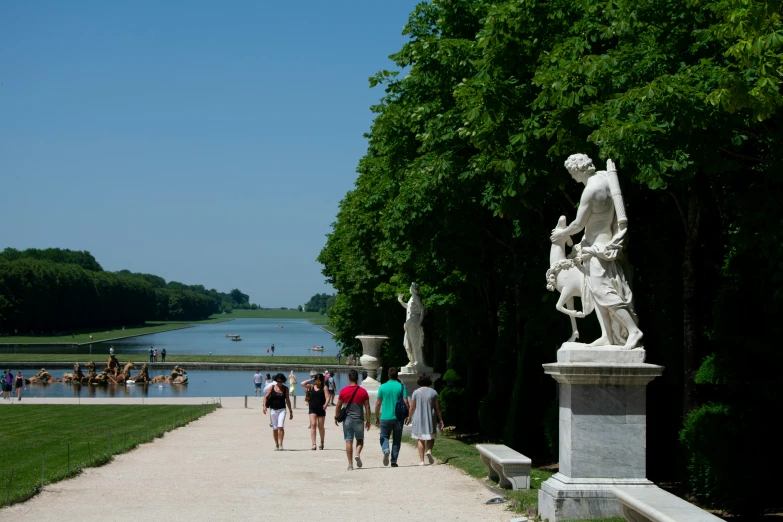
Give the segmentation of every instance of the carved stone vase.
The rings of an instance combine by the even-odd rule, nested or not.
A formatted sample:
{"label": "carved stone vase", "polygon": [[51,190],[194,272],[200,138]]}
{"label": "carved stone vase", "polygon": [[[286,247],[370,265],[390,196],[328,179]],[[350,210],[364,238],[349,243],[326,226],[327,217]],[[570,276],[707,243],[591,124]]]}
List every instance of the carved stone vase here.
{"label": "carved stone vase", "polygon": [[355,337],[361,341],[363,348],[363,353],[360,359],[361,366],[368,372],[368,376],[360,385],[371,391],[379,389],[380,384],[377,372],[382,363],[381,348],[383,344],[388,338],[387,336],[377,335],[360,335]]}

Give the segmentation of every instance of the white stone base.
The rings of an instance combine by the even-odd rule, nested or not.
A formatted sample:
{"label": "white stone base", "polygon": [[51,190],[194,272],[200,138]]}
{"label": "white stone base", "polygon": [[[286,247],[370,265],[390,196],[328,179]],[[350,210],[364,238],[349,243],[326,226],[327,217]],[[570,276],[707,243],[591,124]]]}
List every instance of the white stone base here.
{"label": "white stone base", "polygon": [[562,520],[578,520],[617,517],[623,517],[622,507],[611,489],[616,486],[629,487],[655,487],[651,481],[637,478],[632,479],[593,478],[585,479],[571,478],[558,472],[542,484],[539,493],[538,512],[542,519],[551,522],[558,522]]}
{"label": "white stone base", "polygon": [[[419,386],[417,383],[420,373],[413,373],[415,374],[401,372],[398,375],[399,380],[405,385],[408,397],[410,397],[412,394]],[[431,377],[433,384],[441,377],[441,374],[435,373],[427,372],[430,377]]]}
{"label": "white stone base", "polygon": [[[368,393],[373,394],[377,396],[377,392],[381,384],[375,379],[371,377],[367,377],[367,378],[363,380],[360,384]],[[374,404],[370,406],[374,409]]]}
{"label": "white stone base", "polygon": [[583,343],[571,342],[567,342],[562,344],[561,348],[557,351],[557,363],[592,363],[615,364],[639,364],[644,362],[646,354],[644,348],[637,348],[630,350],[625,350],[619,346],[591,346]]}

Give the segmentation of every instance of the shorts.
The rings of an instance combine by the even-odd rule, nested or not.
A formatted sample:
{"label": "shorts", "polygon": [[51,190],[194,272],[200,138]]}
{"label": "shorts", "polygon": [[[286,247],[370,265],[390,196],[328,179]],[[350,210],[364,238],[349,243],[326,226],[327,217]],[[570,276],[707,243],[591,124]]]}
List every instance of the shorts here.
{"label": "shorts", "polygon": [[326,411],[320,408],[318,409],[309,408],[309,414],[313,414],[319,417],[325,417],[326,413]]}
{"label": "shorts", "polygon": [[10,384],[6,384],[4,390],[7,392],[11,392],[12,390],[12,385]]}
{"label": "shorts", "polygon": [[364,422],[360,420],[350,419],[346,419],[343,424],[344,441],[352,441],[355,437],[357,441],[363,441],[364,437]]}
{"label": "shorts", "polygon": [[260,390],[261,388],[261,383],[254,383],[255,387],[255,389]]}
{"label": "shorts", "polygon": [[284,426],[286,415],[286,409],[284,408],[282,409],[272,409],[270,412],[270,418],[273,431],[280,428],[281,430]]}

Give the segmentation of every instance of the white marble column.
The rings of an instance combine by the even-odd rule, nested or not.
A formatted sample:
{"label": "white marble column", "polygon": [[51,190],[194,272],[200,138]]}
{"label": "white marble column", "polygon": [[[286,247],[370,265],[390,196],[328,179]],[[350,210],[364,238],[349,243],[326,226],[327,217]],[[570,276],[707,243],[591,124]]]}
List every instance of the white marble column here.
{"label": "white marble column", "polygon": [[[559,382],[559,472],[543,483],[539,492],[539,515],[551,522],[569,519],[589,519],[622,516],[621,505],[609,489],[613,486],[627,486],[649,487],[654,485],[646,477],[646,385],[662,373],[664,367],[638,362],[615,362],[618,358],[631,357],[630,351],[616,353],[620,348],[602,350],[593,358],[600,362],[571,362],[566,353],[558,353],[559,362],[543,365],[545,371]],[[644,361],[643,351],[634,358]]]}

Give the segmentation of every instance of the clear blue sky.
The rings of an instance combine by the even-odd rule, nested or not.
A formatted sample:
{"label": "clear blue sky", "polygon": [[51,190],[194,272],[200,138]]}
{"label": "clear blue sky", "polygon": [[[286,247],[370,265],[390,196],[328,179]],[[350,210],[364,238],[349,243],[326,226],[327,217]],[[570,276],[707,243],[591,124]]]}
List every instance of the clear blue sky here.
{"label": "clear blue sky", "polygon": [[383,94],[382,88],[369,89],[367,78],[379,70],[394,68],[388,56],[403,46],[402,27],[418,2],[410,0],[300,1],[136,1],[132,2],[15,0],[0,4],[0,217],[0,248],[58,247],[90,251],[106,270],[126,269],[225,291],[239,287],[261,306],[296,306],[317,292],[331,292],[315,261],[337,212],[340,199],[353,187],[357,162],[364,153],[372,115],[369,109]]}

